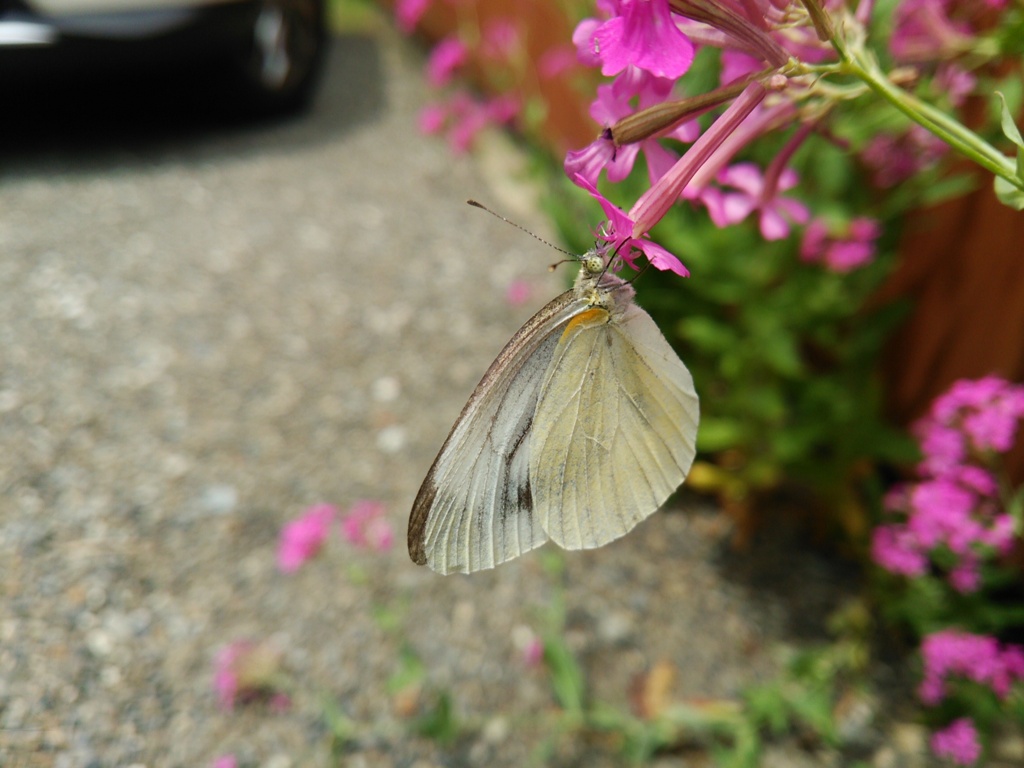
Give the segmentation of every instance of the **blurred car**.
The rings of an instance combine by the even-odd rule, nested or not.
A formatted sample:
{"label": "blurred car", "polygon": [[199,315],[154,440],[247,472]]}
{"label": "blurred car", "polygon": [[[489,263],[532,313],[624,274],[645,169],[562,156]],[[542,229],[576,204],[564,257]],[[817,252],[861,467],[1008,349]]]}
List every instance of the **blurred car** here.
{"label": "blurred car", "polygon": [[92,69],[116,76],[150,64],[214,78],[231,104],[260,113],[277,113],[300,108],[310,99],[326,46],[324,0],[0,0],[0,86],[39,74],[62,76]]}

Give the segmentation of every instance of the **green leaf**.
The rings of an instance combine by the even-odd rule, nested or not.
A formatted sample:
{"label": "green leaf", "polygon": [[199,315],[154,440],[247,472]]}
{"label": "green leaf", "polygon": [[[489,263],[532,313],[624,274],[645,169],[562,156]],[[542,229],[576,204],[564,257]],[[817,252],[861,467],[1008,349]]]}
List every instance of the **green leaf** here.
{"label": "green leaf", "polygon": [[421,681],[425,675],[425,666],[413,650],[406,646],[402,648],[399,657],[397,667],[393,672],[387,683],[387,692],[393,694]]}
{"label": "green leaf", "polygon": [[581,715],[584,710],[584,678],[583,673],[568,647],[560,636],[553,634],[543,640],[543,656],[551,675],[551,684],[557,699],[564,710],[574,715]]}
{"label": "green leaf", "polygon": [[1002,132],[1018,149],[1016,159],[1016,176],[1020,183],[1014,184],[1007,180],[997,176],[994,182],[994,190],[999,200],[1004,204],[1017,210],[1024,210],[1024,141],[1019,130],[1015,124],[1003,93],[995,91],[1001,102],[1000,117]]}
{"label": "green leaf", "polygon": [[[1000,202],[1018,211],[1024,210],[1024,190],[1012,184],[1005,179],[997,176],[994,180],[994,190],[996,195]],[[1018,161],[1018,169],[1020,166],[1020,161]]]}
{"label": "green leaf", "polygon": [[356,725],[343,711],[337,699],[329,695],[322,695],[321,700],[321,710],[323,721],[330,735],[332,753],[341,754],[345,748],[355,737],[358,730]]}
{"label": "green leaf", "polygon": [[785,698],[780,688],[780,683],[776,682],[754,687],[745,691],[745,696],[747,703],[749,716],[755,724],[765,727],[776,735],[782,733],[789,727],[788,714]]}
{"label": "green leaf", "polygon": [[417,720],[415,727],[416,732],[441,744],[451,743],[459,734],[459,724],[455,716],[450,695],[446,692],[440,692],[433,707]]}
{"label": "green leaf", "polygon": [[1008,107],[1005,96],[997,90],[996,95],[1001,99],[1001,127],[1004,135],[1020,149],[1024,149],[1024,140],[1014,122]]}

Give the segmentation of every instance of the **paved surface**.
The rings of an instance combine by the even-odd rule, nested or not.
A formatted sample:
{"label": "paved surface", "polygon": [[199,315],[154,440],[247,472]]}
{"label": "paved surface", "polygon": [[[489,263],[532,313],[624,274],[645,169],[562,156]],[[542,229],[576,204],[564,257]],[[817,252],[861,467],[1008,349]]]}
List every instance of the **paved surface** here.
{"label": "paved surface", "polygon": [[[242,128],[174,117],[151,121],[133,109],[87,123],[71,139],[44,120],[21,129],[19,148],[0,157],[0,766],[198,766],[233,751],[244,764],[277,767],[331,764],[317,697],[329,693],[358,726],[339,764],[357,766],[522,766],[535,754],[553,701],[543,670],[523,668],[517,642],[542,623],[564,586],[568,642],[584,663],[593,693],[625,709],[630,681],[661,659],[679,668],[676,697],[730,696],[775,668],[774,649],[833,607],[836,574],[815,560],[794,562],[787,551],[747,558],[727,554],[728,525],[708,509],[655,515],[630,536],[600,551],[568,555],[562,576],[551,576],[542,551],[473,578],[439,577],[408,562],[402,539],[410,501],[454,417],[491,358],[525,318],[560,287],[546,270],[553,254],[509,226],[463,204],[474,196],[536,227],[508,194],[485,181],[482,169],[512,156],[491,153],[487,162],[453,158],[442,142],[418,136],[413,125],[425,91],[414,54],[388,35],[338,40],[316,108],[299,122]],[[290,578],[276,572],[273,553],[279,527],[309,504],[323,500],[345,506],[362,497],[383,500],[399,541],[387,554],[359,552],[336,541],[325,556]],[[279,716],[257,708],[221,713],[211,689],[211,662],[218,648],[233,639],[274,636],[296,683],[293,709]],[[404,647],[424,662],[424,691],[448,690],[466,731],[447,747],[413,735],[390,683]],[[554,765],[616,765],[619,761],[606,744],[571,743],[549,761]],[[538,292],[526,306],[513,309],[502,297],[515,278],[531,280]],[[677,756],[662,758],[662,765],[697,764]],[[797,609],[784,597],[799,592]]]}

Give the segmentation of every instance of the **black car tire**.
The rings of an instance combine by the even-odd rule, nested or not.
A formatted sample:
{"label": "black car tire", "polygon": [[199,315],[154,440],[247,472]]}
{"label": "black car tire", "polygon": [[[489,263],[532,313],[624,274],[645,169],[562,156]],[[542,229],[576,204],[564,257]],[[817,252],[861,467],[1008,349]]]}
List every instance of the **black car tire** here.
{"label": "black car tire", "polygon": [[233,64],[234,79],[243,108],[256,114],[273,115],[296,111],[308,105],[322,65],[327,41],[325,29],[325,0],[260,0],[252,11],[248,37]]}

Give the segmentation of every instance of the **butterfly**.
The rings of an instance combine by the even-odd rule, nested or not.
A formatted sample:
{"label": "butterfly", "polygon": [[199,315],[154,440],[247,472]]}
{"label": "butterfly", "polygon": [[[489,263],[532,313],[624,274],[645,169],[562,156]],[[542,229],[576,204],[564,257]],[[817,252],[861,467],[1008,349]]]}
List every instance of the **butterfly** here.
{"label": "butterfly", "polygon": [[619,538],[659,508],[684,480],[694,459],[700,407],[690,373],[648,314],[635,303],[632,285],[608,271],[603,257],[592,251],[580,259],[581,267],[573,287],[544,306],[506,344],[472,393],[425,478],[412,507],[408,529],[408,544],[411,560],[443,574],[490,569],[550,541],[568,550],[596,548]]}

